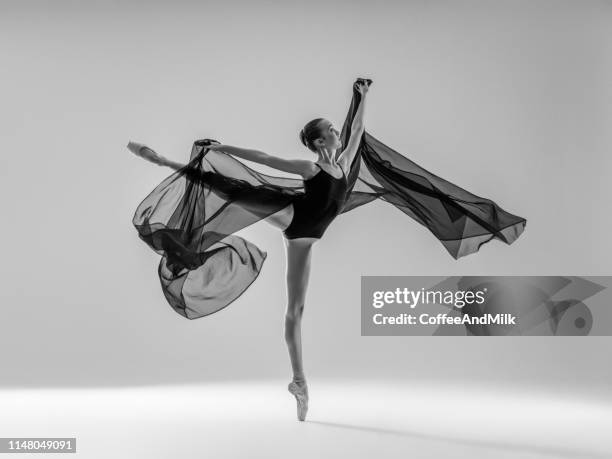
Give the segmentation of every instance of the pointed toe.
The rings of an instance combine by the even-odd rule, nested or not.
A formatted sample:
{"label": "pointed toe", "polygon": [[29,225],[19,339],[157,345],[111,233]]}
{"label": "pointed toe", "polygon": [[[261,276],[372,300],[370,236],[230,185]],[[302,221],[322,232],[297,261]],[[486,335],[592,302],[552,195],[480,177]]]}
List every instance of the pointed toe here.
{"label": "pointed toe", "polygon": [[301,388],[296,382],[292,381],[288,386],[288,391],[295,396],[297,404],[297,416],[299,421],[305,421],[306,416],[308,409],[308,389],[306,383]]}

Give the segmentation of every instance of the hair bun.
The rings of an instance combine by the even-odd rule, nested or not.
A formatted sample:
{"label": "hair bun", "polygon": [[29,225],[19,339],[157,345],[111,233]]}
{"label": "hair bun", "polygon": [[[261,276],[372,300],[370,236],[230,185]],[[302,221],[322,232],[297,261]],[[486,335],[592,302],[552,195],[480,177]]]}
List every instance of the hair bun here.
{"label": "hair bun", "polygon": [[306,138],[304,130],[302,129],[299,134],[300,139],[303,145],[307,147],[308,147]]}

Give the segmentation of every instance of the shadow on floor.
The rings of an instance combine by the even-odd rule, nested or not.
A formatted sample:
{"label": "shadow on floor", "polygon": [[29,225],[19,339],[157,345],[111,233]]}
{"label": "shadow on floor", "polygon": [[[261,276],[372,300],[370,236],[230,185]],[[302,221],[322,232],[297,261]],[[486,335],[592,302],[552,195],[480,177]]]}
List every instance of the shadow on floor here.
{"label": "shadow on floor", "polygon": [[532,445],[520,445],[508,443],[496,442],[489,442],[477,440],[464,440],[464,439],[432,435],[415,432],[392,429],[363,426],[321,421],[305,420],[310,424],[316,424],[318,425],[374,433],[408,437],[416,439],[430,440],[458,444],[475,447],[500,449],[506,451],[510,451],[528,453],[534,453],[559,457],[565,457],[573,459],[578,458],[609,459],[611,456],[578,450],[567,450],[536,446]]}

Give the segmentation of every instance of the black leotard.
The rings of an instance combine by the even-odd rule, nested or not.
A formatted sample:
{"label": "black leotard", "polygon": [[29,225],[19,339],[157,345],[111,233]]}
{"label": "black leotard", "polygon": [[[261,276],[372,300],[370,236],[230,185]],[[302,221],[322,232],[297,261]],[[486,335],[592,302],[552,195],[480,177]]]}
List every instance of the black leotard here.
{"label": "black leotard", "polygon": [[341,178],[335,178],[317,164],[321,170],[312,177],[304,180],[304,195],[293,200],[294,214],[290,225],[283,231],[287,239],[293,239],[301,237],[310,237],[321,238],[327,228],[333,220],[340,212],[347,196],[347,181],[345,173]]}

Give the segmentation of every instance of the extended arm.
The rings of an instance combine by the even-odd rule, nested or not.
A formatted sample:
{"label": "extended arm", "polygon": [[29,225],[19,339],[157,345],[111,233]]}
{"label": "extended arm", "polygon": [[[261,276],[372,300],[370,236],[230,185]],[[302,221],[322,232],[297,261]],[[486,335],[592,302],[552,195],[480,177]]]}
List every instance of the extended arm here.
{"label": "extended arm", "polygon": [[313,166],[312,161],[297,159],[286,159],[272,155],[262,151],[254,149],[247,149],[229,145],[211,145],[212,149],[255,162],[277,169],[296,174],[305,175],[312,171]]}
{"label": "extended arm", "polygon": [[[267,165],[267,166],[295,174],[305,175],[312,171],[313,165],[312,161],[302,160],[289,160],[271,155],[259,150],[246,149],[228,145],[216,144],[212,144],[209,149],[219,151],[245,159]],[[186,166],[186,164],[169,160],[152,149],[142,144],[134,142],[129,142],[127,148],[135,154],[157,165],[169,167],[173,169],[178,170]]]}
{"label": "extended arm", "polygon": [[365,107],[366,103],[367,87],[366,85],[362,85],[359,90],[361,94],[361,99],[351,125],[351,132],[349,140],[344,150],[340,154],[337,159],[338,162],[346,171],[352,163],[355,156],[365,129]]}

